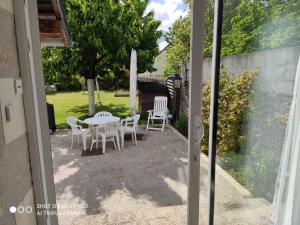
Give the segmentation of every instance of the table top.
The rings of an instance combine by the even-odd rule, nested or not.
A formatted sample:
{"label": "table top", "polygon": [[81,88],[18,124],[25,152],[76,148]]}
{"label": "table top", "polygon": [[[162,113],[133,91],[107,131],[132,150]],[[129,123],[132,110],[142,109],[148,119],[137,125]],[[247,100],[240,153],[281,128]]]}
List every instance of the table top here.
{"label": "table top", "polygon": [[121,118],[113,116],[108,116],[106,117],[94,117],[88,118],[84,120],[85,123],[91,125],[101,125],[112,122],[119,122]]}

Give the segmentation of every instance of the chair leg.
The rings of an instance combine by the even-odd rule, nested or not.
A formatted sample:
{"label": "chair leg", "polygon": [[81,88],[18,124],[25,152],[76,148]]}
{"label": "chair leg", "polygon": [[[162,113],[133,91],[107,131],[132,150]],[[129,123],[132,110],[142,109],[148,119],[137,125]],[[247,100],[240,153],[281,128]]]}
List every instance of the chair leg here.
{"label": "chair leg", "polygon": [[106,136],[102,136],[102,153],[104,154],[107,152],[105,151],[106,145]]}
{"label": "chair leg", "polygon": [[83,146],[83,150],[86,151],[86,135],[83,134],[82,137]]}
{"label": "chair leg", "polygon": [[165,118],[163,119],[162,132],[164,132],[165,122]]}
{"label": "chair leg", "polygon": [[98,147],[99,141],[98,132],[96,130],[96,149],[98,149],[99,145]]}
{"label": "chair leg", "polygon": [[77,135],[78,146],[79,144],[80,146],[80,135]]}
{"label": "chair leg", "polygon": [[123,149],[124,147],[124,142],[125,136],[125,132],[122,132],[121,135],[121,143]]}
{"label": "chair leg", "polygon": [[92,140],[91,147],[90,146],[90,151],[92,151],[94,143],[95,143],[95,140]]}
{"label": "chair leg", "polygon": [[119,134],[117,132],[116,135],[117,145],[119,152],[120,150],[120,145]]}
{"label": "chair leg", "polygon": [[114,136],[113,139],[114,148],[117,149],[115,138]]}
{"label": "chair leg", "polygon": [[72,133],[72,140],[71,145],[71,149],[73,149],[73,140],[74,142],[73,138],[74,140],[74,135]]}
{"label": "chair leg", "polygon": [[136,131],[134,131],[135,143],[137,147],[137,138]]}
{"label": "chair leg", "polygon": [[149,113],[148,117],[147,126],[146,127],[146,131],[148,131],[149,127],[150,115]]}

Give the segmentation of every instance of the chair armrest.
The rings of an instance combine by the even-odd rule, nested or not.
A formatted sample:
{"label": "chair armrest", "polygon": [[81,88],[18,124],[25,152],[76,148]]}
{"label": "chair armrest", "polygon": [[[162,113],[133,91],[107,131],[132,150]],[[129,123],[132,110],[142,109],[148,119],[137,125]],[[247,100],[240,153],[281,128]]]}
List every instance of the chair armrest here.
{"label": "chair armrest", "polygon": [[133,121],[133,118],[131,117],[126,117],[125,121],[128,122]]}
{"label": "chair armrest", "polygon": [[71,125],[71,127],[75,127],[80,129],[81,130],[82,130],[82,126],[80,125]]}
{"label": "chair armrest", "polygon": [[122,119],[120,122],[122,127],[123,126],[124,126],[126,122],[126,119]]}
{"label": "chair armrest", "polygon": [[83,120],[77,119],[77,121],[81,123],[86,124]]}
{"label": "chair armrest", "polygon": [[154,111],[155,110],[147,110],[147,111],[149,115],[153,115]]}

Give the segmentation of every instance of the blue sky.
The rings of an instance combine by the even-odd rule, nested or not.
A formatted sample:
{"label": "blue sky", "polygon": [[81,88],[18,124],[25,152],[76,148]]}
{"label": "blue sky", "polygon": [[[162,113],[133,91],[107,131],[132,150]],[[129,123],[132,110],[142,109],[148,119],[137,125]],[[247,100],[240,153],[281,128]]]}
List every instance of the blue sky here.
{"label": "blue sky", "polygon": [[[147,11],[154,10],[156,18],[162,21],[162,23],[160,27],[160,29],[166,32],[169,28],[174,22],[177,19],[181,16],[185,16],[187,14],[186,7],[183,1],[184,0],[151,0],[148,6]],[[164,48],[166,46],[166,42],[162,39],[160,42],[160,49]]]}

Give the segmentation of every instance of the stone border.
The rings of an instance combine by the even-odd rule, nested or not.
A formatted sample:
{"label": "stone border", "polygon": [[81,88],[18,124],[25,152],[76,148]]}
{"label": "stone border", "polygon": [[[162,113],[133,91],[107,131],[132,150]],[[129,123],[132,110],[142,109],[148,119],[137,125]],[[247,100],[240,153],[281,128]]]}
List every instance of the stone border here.
{"label": "stone border", "polygon": [[[216,171],[229,183],[240,193],[243,197],[248,198],[252,197],[252,195],[248,189],[247,189],[238,182],[228,173],[218,165],[216,165]],[[178,135],[178,137],[182,139],[187,145],[188,143],[188,139],[184,136],[172,126],[171,125],[167,125],[174,133]],[[200,157],[206,162],[209,163],[208,157],[204,154],[202,152]]]}

